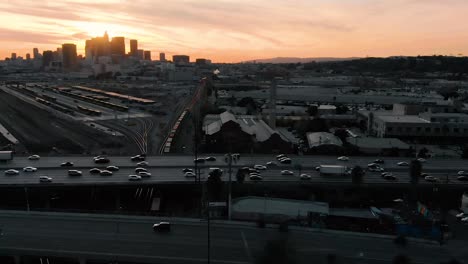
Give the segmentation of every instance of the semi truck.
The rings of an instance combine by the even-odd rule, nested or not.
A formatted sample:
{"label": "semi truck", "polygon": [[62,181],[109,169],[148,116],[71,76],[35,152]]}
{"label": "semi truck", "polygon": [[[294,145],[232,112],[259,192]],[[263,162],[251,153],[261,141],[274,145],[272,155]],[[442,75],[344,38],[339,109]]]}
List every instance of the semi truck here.
{"label": "semi truck", "polygon": [[13,152],[11,151],[0,151],[0,161],[5,161],[12,160],[13,158]]}
{"label": "semi truck", "polygon": [[329,176],[342,176],[349,175],[349,171],[347,167],[342,165],[320,165],[318,169],[320,173],[320,175]]}

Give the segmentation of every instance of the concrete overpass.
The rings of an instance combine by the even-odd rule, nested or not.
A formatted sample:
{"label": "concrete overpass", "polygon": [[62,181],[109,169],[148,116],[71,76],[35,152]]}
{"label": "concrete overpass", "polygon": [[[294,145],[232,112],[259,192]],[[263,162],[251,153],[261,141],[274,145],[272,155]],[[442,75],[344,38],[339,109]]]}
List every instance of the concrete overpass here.
{"label": "concrete overpass", "polygon": [[[194,168],[193,156],[153,156],[146,159],[149,163],[148,171],[152,173],[152,177],[146,178],[136,182],[128,181],[128,175],[135,174],[136,162],[132,162],[129,157],[109,157],[111,161],[109,164],[95,164],[92,157],[44,157],[37,161],[31,161],[24,157],[15,157],[12,161],[5,163],[0,163],[0,172],[12,168],[21,170],[20,175],[10,176],[0,174],[0,186],[25,186],[48,185],[133,185],[147,185],[164,183],[175,184],[192,184],[196,179],[184,177],[183,168]],[[352,166],[359,165],[365,168],[377,157],[351,157],[350,161],[346,162],[337,161],[335,156],[290,156],[293,161],[290,165],[283,164],[261,172],[264,182],[285,182],[303,184],[351,184],[351,177],[323,177],[314,168],[322,164],[338,164]],[[468,186],[468,182],[457,181],[457,170],[468,170],[468,164],[465,160],[449,159],[432,159],[423,164],[423,171],[441,179],[440,183],[462,187]],[[375,185],[390,185],[399,186],[409,183],[408,167],[397,166],[398,161],[411,161],[407,158],[385,158],[384,168],[398,177],[398,181],[388,181],[381,178],[379,173],[368,172],[364,179],[364,184]],[[266,155],[262,156],[243,156],[240,160],[233,164],[233,179],[234,181],[237,168],[257,164],[264,164],[275,159],[273,155]],[[223,155],[214,155],[218,160],[197,165],[201,168],[201,179],[205,180],[210,167],[222,167],[225,172],[222,179],[228,181],[227,166]],[[89,169],[94,167],[103,168],[109,165],[115,165],[121,168],[111,176],[101,176],[89,173]],[[301,164],[303,168],[301,172],[312,176],[311,180],[306,181],[300,180],[298,171],[294,169],[294,164]],[[67,176],[67,169],[77,169],[83,171],[83,176]],[[39,183],[39,175],[46,175],[53,178],[53,183]],[[33,166],[39,169],[33,173],[21,172],[22,168],[27,166]],[[60,167],[61,162],[70,161],[74,162],[74,167]],[[281,169],[293,170],[296,175],[281,175]],[[421,179],[420,184],[433,185]]]}
{"label": "concrete overpass", "polygon": [[[107,261],[127,261],[133,263],[161,263],[170,264],[203,263],[207,262],[208,245],[207,222],[199,219],[163,219],[170,221],[173,227],[171,232],[166,234],[154,233],[151,228],[152,224],[163,220],[152,217],[140,217],[101,215],[46,213],[11,211],[0,211],[0,224],[3,234],[0,238],[0,256],[13,256],[19,264],[22,256],[53,257],[63,257],[74,258],[81,264],[96,260]],[[243,264],[254,263],[257,256],[261,255],[266,241],[280,238],[285,239],[290,247],[294,250],[297,263],[325,263],[326,254],[335,254],[346,263],[390,263],[395,254],[407,254],[412,259],[412,263],[440,263],[454,257],[462,261],[467,260],[468,254],[464,247],[457,248],[458,243],[442,245],[419,241],[410,241],[409,246],[405,248],[399,248],[392,242],[392,237],[333,231],[324,231],[301,228],[293,228],[287,233],[281,233],[274,227],[258,228],[248,223],[217,221],[211,221],[210,232],[210,263],[231,264]]]}

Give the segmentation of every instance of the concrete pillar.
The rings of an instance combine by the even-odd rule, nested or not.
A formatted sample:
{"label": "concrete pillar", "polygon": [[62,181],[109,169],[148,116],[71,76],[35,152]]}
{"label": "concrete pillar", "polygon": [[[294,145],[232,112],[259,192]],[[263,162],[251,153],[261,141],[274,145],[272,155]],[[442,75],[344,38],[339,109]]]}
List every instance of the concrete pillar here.
{"label": "concrete pillar", "polygon": [[21,256],[13,256],[14,263],[17,264],[21,264]]}
{"label": "concrete pillar", "polygon": [[79,264],[86,264],[87,262],[86,258],[79,258],[78,261],[79,259]]}

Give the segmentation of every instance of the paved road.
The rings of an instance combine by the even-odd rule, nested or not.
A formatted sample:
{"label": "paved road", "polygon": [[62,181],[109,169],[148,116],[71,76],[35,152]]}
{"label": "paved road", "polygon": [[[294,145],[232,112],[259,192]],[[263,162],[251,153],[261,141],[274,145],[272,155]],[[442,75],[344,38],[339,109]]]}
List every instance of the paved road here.
{"label": "paved road", "polygon": [[[11,162],[4,164],[0,164],[0,170],[14,168],[20,170],[20,175],[12,176],[0,175],[0,185],[22,185],[39,184],[38,177],[43,174],[53,178],[53,184],[86,185],[101,184],[105,185],[112,184],[131,184],[128,180],[128,175],[133,174],[137,162],[131,162],[128,157],[110,157],[111,163],[106,165],[116,165],[121,168],[111,176],[101,176],[89,173],[89,169],[95,167],[102,168],[106,166],[94,164],[91,157],[45,157],[38,161],[30,161],[24,157],[17,157]],[[293,169],[291,165],[280,165],[261,172],[264,181],[293,182],[299,182],[307,184],[351,183],[351,179],[347,177],[330,177],[322,176],[313,168],[321,164],[341,164],[351,166],[358,164],[364,167],[374,159],[369,157],[357,157],[348,162],[337,161],[334,157],[325,156],[291,157],[294,161],[303,164],[302,172],[311,175],[311,180],[300,180],[298,171]],[[196,179],[183,177],[182,169],[188,167],[193,169],[193,156],[157,156],[146,158],[150,165],[147,169],[153,176],[132,184],[179,183],[191,183]],[[468,182],[459,182],[456,173],[460,168],[468,170],[468,166],[461,160],[437,160],[433,159],[424,164],[424,171],[439,178],[441,183],[460,185],[467,185]],[[400,167],[395,164],[403,159],[386,159],[385,167],[397,177],[398,181],[388,181],[381,178],[380,173],[367,172],[363,183],[374,184],[409,184],[408,167]],[[234,181],[237,168],[257,164],[263,164],[275,158],[265,156],[257,156],[253,157],[246,157],[234,164],[233,175]],[[216,156],[218,161],[206,162],[201,165],[202,179],[206,179],[210,167],[222,167],[225,172],[222,179],[228,181],[227,167],[223,156]],[[67,169],[77,169],[83,171],[83,176],[73,177],[67,175]],[[21,169],[26,166],[33,166],[38,168],[38,172],[32,173],[22,172]],[[60,168],[59,164],[66,161],[73,161],[75,165],[73,168]],[[293,170],[294,175],[282,175],[280,171],[286,169]],[[421,180],[421,184],[433,184],[428,182]]]}
{"label": "paved road", "polygon": [[[121,217],[111,216],[50,213],[35,213],[8,211],[0,211],[0,226],[4,232],[0,240],[0,255],[24,255],[78,257],[93,259],[104,259],[116,261],[128,261],[152,263],[199,263],[206,262],[207,254],[207,226],[204,220],[192,220],[172,219],[173,230],[168,234],[154,233],[150,226],[161,219],[145,217]],[[389,238],[358,236],[342,233],[325,233],[302,229],[295,229],[287,233],[280,233],[274,228],[259,229],[247,224],[237,224],[211,221],[211,263],[235,264],[252,263],[258,255],[262,253],[266,240],[285,238],[294,250],[299,263],[324,263],[326,254],[333,253],[353,263],[390,263],[396,253],[406,253],[410,255],[414,263],[439,263],[454,256],[463,259],[467,252],[454,250],[449,245],[443,246],[427,243],[411,242],[407,249],[398,249]]]}

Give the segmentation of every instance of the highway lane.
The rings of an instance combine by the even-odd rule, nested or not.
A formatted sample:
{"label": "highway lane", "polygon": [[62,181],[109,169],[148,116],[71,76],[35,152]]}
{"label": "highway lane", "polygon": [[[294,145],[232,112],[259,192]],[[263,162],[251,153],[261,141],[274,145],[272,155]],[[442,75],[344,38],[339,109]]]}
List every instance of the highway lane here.
{"label": "highway lane", "polygon": [[[0,175],[0,185],[35,185],[37,184],[46,185],[50,184],[59,185],[65,184],[70,185],[101,185],[126,184],[145,185],[163,183],[191,183],[195,182],[195,178],[185,178],[182,168],[172,167],[145,167],[153,176],[144,178],[140,181],[128,181],[128,175],[135,174],[134,167],[124,167],[110,176],[101,176],[98,174],[90,174],[88,168],[55,168],[47,169],[39,168],[37,172],[26,172],[20,171],[20,175]],[[306,184],[352,184],[351,176],[323,176],[318,172],[312,169],[304,169],[300,173],[310,174],[311,180],[304,180],[300,179],[298,170],[292,170],[295,175],[282,175],[281,170],[285,168],[274,167],[260,172],[263,181],[274,182],[284,182]],[[397,181],[389,181],[382,178],[381,173],[371,172],[367,172],[363,180],[363,184],[378,184],[395,185],[408,184],[410,180],[409,175],[407,171],[393,171],[393,175],[397,177]],[[439,178],[441,184],[447,184],[468,185],[468,182],[461,182],[457,180],[457,175],[444,173],[431,173],[431,175]],[[43,175],[53,177],[53,183],[39,183],[39,176]],[[68,169],[77,169],[82,171],[83,176],[68,176]],[[206,181],[209,170],[208,168],[201,168],[201,181]],[[225,168],[221,179],[224,181],[229,181],[229,176]],[[435,184],[425,181],[422,177],[419,184]],[[232,180],[236,182],[235,171],[233,171]],[[245,177],[246,182],[254,182]],[[102,169],[106,166],[95,166]]]}
{"label": "highway lane", "polygon": [[[71,256],[92,259],[104,259],[116,261],[134,261],[150,263],[197,263],[206,262],[207,252],[207,228],[206,221],[193,219],[168,219],[172,224],[172,230],[169,234],[154,233],[151,228],[152,224],[163,220],[152,217],[141,217],[28,212],[0,211],[0,226],[4,234],[0,239],[0,254],[5,255],[25,254],[43,256]],[[245,223],[212,221],[210,230],[211,236],[211,263],[236,264],[252,263],[262,253],[266,241],[281,238],[286,240],[288,245],[294,249],[298,263],[309,263],[313,260],[323,261],[329,252],[360,263],[390,263],[395,254],[405,253],[410,255],[414,263],[439,263],[454,257],[465,259],[466,252],[456,250],[449,245],[443,246],[427,243],[411,242],[406,249],[397,248],[391,239],[379,237],[357,236],[347,233],[337,232],[333,233],[319,232],[308,229],[294,228],[287,233],[279,233],[276,228],[260,229]]]}

